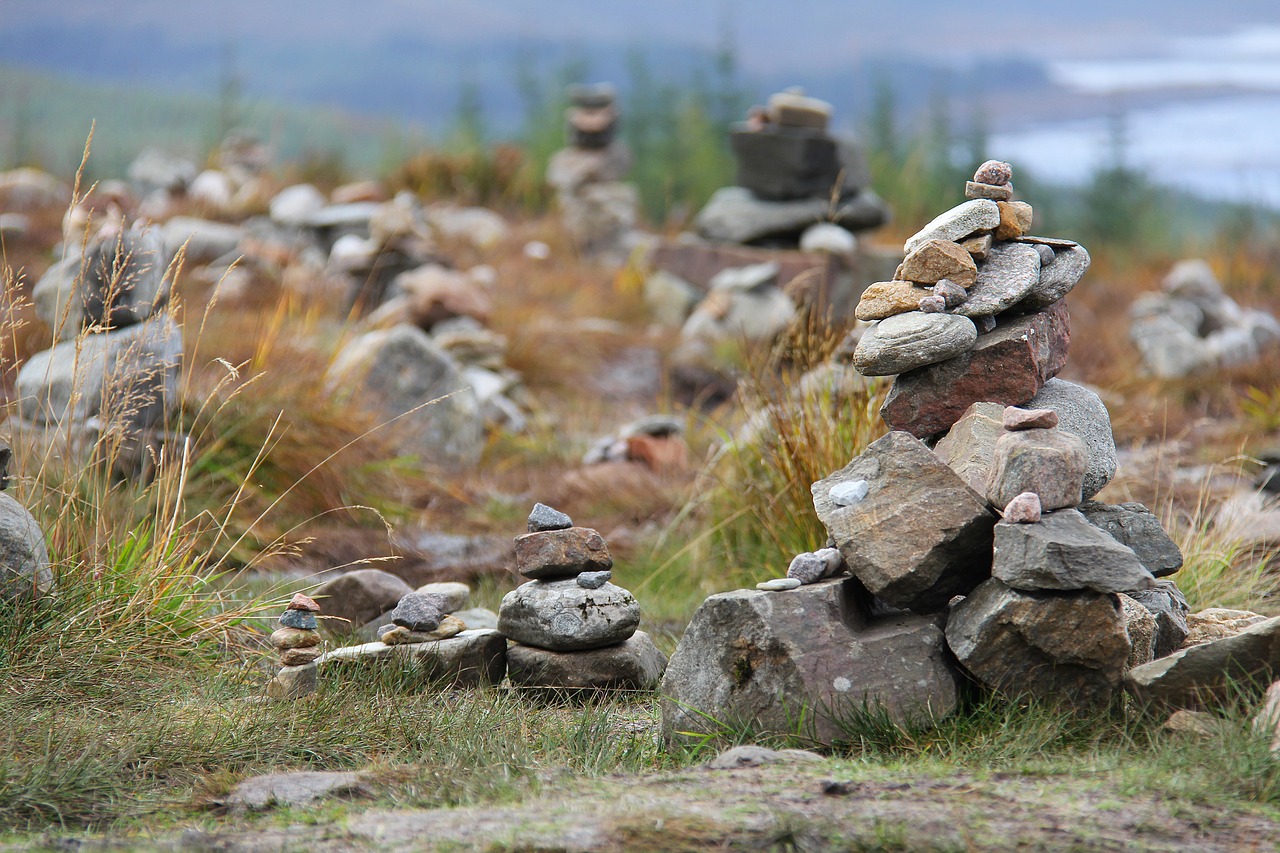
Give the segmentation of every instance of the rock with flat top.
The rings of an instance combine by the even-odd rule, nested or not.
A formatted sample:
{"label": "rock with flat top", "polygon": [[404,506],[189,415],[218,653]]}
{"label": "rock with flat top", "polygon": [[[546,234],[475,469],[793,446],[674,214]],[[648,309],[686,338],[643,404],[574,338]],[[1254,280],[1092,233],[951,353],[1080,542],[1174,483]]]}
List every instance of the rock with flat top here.
{"label": "rock with flat top", "polygon": [[931,284],[945,279],[965,288],[971,287],[977,279],[977,268],[971,255],[957,243],[947,240],[930,240],[911,252],[904,260],[900,271],[902,279],[913,282]]}
{"label": "rock with flat top", "polygon": [[1183,565],[1183,556],[1178,546],[1163,529],[1158,518],[1142,503],[1132,502],[1113,505],[1090,500],[1082,503],[1079,509],[1088,521],[1106,532],[1121,543],[1133,549],[1142,563],[1152,575],[1158,578],[1174,574]]}
{"label": "rock with flat top", "polygon": [[508,676],[515,687],[525,689],[551,689],[559,691],[629,690],[651,690],[659,684],[667,664],[666,658],[645,632],[637,631],[622,643],[588,651],[558,652],[517,643],[510,646],[507,653]]}
{"label": "rock with flat top", "polygon": [[551,580],[574,577],[583,572],[597,572],[611,569],[613,562],[605,540],[597,531],[589,528],[573,527],[566,529],[548,530],[523,534],[515,538],[517,568],[522,575],[529,579]]}
{"label": "rock with flat top", "polygon": [[1023,492],[1035,492],[1039,497],[1042,510],[1051,511],[1078,505],[1081,501],[1081,489],[1088,462],[1088,449],[1078,436],[1056,429],[1029,429],[1005,433],[996,441],[986,493],[988,499],[994,506],[1001,507]]}
{"label": "rock with flat top", "polygon": [[608,582],[595,590],[581,587],[572,579],[551,581],[530,581],[505,595],[499,610],[499,632],[518,642],[556,651],[573,651],[594,649],[622,642],[635,632],[640,617],[639,604],[630,592]]}
{"label": "rock with flat top", "polygon": [[1070,591],[1087,589],[1102,593],[1116,593],[1154,587],[1154,579],[1141,564],[1132,550],[1122,545],[1086,521],[1078,511],[1066,509],[1043,515],[1037,524],[1015,524],[1003,522],[995,526],[992,575],[1013,589],[1034,592],[1048,590]]}
{"label": "rock with flat top", "polygon": [[975,199],[963,203],[941,214],[904,243],[904,252],[909,254],[931,240],[937,239],[958,242],[980,231],[994,230],[1000,223],[1000,215],[997,202],[985,199]]}
{"label": "rock with flat top", "polygon": [[1239,633],[1186,648],[1133,669],[1125,676],[1125,688],[1139,703],[1167,707],[1195,708],[1223,701],[1229,693],[1254,685],[1262,689],[1280,677],[1280,616],[1253,624]]}
{"label": "rock with flat top", "polygon": [[914,311],[886,318],[866,332],[860,340],[853,357],[854,365],[859,372],[867,376],[896,375],[952,358],[969,350],[977,339],[977,329],[969,318],[945,314]]}

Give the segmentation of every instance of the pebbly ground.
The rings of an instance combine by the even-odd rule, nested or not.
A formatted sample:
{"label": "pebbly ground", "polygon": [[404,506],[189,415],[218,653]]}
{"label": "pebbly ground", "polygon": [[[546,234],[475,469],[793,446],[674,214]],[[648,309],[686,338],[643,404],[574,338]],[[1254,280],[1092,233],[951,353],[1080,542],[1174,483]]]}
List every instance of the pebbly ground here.
{"label": "pebbly ground", "polygon": [[885,768],[834,760],[720,770],[705,767],[641,777],[621,776],[543,784],[544,793],[514,804],[421,810],[379,808],[353,803],[220,821],[212,831],[189,830],[156,838],[43,838],[30,845],[9,846],[3,849],[278,851],[598,851],[666,851],[728,849],[968,851],[973,850],[1029,850],[1272,851],[1280,849],[1280,812],[1237,803],[1230,808],[1173,797],[1126,794],[1112,779],[1074,776],[1003,774],[898,775]]}

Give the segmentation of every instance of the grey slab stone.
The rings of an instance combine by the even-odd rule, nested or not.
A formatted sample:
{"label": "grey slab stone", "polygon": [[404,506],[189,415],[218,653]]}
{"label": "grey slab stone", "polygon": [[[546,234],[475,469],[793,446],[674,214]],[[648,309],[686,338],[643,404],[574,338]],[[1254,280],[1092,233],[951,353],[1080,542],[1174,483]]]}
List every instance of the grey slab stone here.
{"label": "grey slab stone", "polygon": [[952,358],[971,349],[978,338],[976,326],[967,318],[947,314],[913,311],[886,318],[867,331],[862,337],[854,353],[854,366],[864,375],[872,376],[895,375]]}
{"label": "grey slab stone", "polygon": [[1221,701],[1232,687],[1238,689],[1251,684],[1263,688],[1280,678],[1280,616],[1252,625],[1236,635],[1183,649],[1129,671],[1125,678],[1125,689],[1141,703],[1166,707],[1194,708]]}
{"label": "grey slab stone", "polygon": [[499,610],[499,631],[516,642],[556,651],[575,651],[599,648],[624,641],[635,632],[640,616],[639,604],[630,592],[609,582],[597,589],[584,589],[572,579],[552,581],[530,581],[505,595]]}
{"label": "grey slab stone", "polygon": [[1088,521],[1106,532],[1118,541],[1134,550],[1142,564],[1157,578],[1175,574],[1183,564],[1183,555],[1178,546],[1163,529],[1158,518],[1141,503],[1133,502],[1111,505],[1095,501],[1086,501],[1078,507]]}
{"label": "grey slab stone", "polygon": [[262,775],[241,781],[229,792],[222,804],[237,810],[247,809],[262,810],[278,806],[293,807],[310,805],[319,800],[334,797],[372,797],[372,791],[361,773],[340,771],[297,771]]}
{"label": "grey slab stone", "polygon": [[996,202],[986,199],[975,199],[963,203],[941,214],[904,243],[904,253],[909,254],[930,240],[937,239],[959,242],[977,232],[994,229],[1000,224],[1000,213]]}
{"label": "grey slab stone", "polygon": [[507,651],[508,677],[514,686],[524,689],[566,691],[633,690],[651,690],[659,685],[667,664],[667,659],[644,631],[636,631],[631,637],[619,644],[592,650],[572,652],[558,652],[517,643],[510,646]]}
{"label": "grey slab stone", "polygon": [[998,523],[995,528],[992,575],[1012,588],[1025,591],[1059,590],[1064,591],[1088,589],[1103,593],[1116,593],[1147,588],[1154,585],[1154,579],[1138,560],[1134,552],[1091,524],[1075,509],[1065,509],[1043,515],[1037,524]]}
{"label": "grey slab stone", "polygon": [[1053,259],[1048,263],[1042,263],[1038,280],[1025,297],[1012,309],[1019,312],[1040,310],[1065,297],[1081,280],[1091,264],[1091,257],[1084,247],[1076,244],[1066,247],[1034,243],[1038,249],[1047,249],[1053,253]]}
{"label": "grey slab stone", "polygon": [[982,263],[978,265],[977,280],[968,292],[968,298],[955,309],[956,313],[969,317],[995,316],[1013,307],[1026,298],[1040,280],[1040,256],[1033,246],[1017,243],[998,243],[993,245]]}

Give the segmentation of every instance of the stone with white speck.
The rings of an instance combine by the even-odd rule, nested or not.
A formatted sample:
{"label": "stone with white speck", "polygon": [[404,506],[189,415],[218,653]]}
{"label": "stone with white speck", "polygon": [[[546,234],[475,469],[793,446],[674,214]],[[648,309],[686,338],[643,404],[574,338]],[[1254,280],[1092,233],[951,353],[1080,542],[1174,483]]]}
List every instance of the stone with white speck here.
{"label": "stone with white speck", "polygon": [[839,506],[852,506],[864,500],[869,492],[869,482],[865,480],[856,480],[854,481],[840,483],[831,489],[829,496],[832,502]]}

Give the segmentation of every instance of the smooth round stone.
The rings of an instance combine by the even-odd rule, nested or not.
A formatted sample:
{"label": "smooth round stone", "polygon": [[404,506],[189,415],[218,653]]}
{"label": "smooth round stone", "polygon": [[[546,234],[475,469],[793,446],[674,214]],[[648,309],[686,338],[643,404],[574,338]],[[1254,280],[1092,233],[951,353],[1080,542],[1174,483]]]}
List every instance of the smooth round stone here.
{"label": "smooth round stone", "polygon": [[574,526],[570,516],[541,503],[536,503],[528,518],[527,526],[528,532],[536,532],[567,529]]}
{"label": "smooth round stone", "polygon": [[829,495],[830,500],[839,506],[852,506],[864,500],[869,492],[869,483],[865,480],[856,480],[838,484],[830,490]]}
{"label": "smooth round stone", "polygon": [[588,589],[598,589],[611,580],[612,574],[609,570],[600,571],[584,572],[577,575],[575,579],[577,584],[581,587]]}
{"label": "smooth round stone", "polygon": [[505,595],[500,607],[498,630],[507,637],[521,643],[555,651],[571,651],[599,648],[624,641],[635,632],[640,616],[639,604],[630,592],[608,582],[596,589],[583,588],[573,579],[553,581],[530,581]]}
{"label": "smooth round stone", "polygon": [[977,340],[978,332],[972,320],[962,316],[943,314],[931,314],[915,311],[887,318],[865,333],[856,348],[853,360],[857,370],[865,376],[895,375],[952,358],[970,350]]}
{"label": "smooth round stone", "polygon": [[791,577],[785,578],[778,578],[756,584],[756,589],[764,591],[786,591],[799,588],[802,584],[801,580]]}
{"label": "smooth round stone", "polygon": [[318,626],[318,620],[314,613],[306,611],[289,609],[283,612],[279,619],[280,626],[305,630],[315,630]]}
{"label": "smooth round stone", "polygon": [[1012,166],[1007,162],[995,160],[987,160],[974,172],[973,181],[977,183],[999,186],[1007,184],[1012,180]]}
{"label": "smooth round stone", "polygon": [[1005,430],[1012,431],[1035,429],[1051,429],[1058,426],[1059,420],[1057,413],[1050,409],[1030,409],[1011,406],[1005,408],[1002,417],[1003,426]]}
{"label": "smooth round stone", "polygon": [[1016,524],[1036,523],[1041,520],[1042,508],[1039,495],[1034,492],[1024,492],[1017,495],[1006,505],[1002,514],[1006,522]]}
{"label": "smooth round stone", "polygon": [[946,308],[953,308],[963,303],[968,297],[967,290],[954,282],[944,279],[935,284],[932,289],[934,295],[943,298]]}
{"label": "smooth round stone", "polygon": [[459,582],[431,582],[418,587],[414,592],[425,594],[439,596],[445,613],[453,613],[467,607],[471,591],[469,585]]}
{"label": "smooth round stone", "polygon": [[919,311],[932,314],[942,313],[947,308],[945,298],[935,295],[931,295],[923,298],[919,301]]}
{"label": "smooth round stone", "polygon": [[269,639],[274,648],[282,651],[290,649],[314,647],[321,643],[321,637],[316,631],[283,627],[273,632]]}

